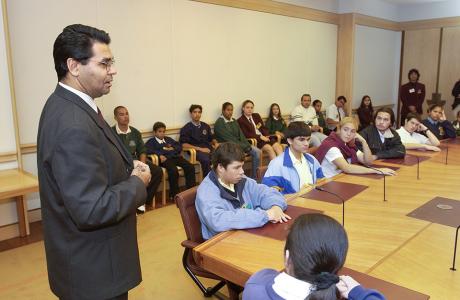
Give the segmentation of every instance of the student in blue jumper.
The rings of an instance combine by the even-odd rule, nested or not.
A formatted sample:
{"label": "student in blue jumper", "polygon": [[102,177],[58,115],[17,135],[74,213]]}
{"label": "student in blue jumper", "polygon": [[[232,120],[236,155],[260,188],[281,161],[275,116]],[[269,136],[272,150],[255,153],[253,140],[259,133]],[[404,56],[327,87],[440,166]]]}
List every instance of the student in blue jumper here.
{"label": "student in blue jumper", "polygon": [[286,222],[290,217],[282,212],[288,207],[284,198],[278,191],[258,183],[254,180],[245,176],[243,168],[245,153],[238,144],[230,143],[221,143],[212,156],[212,169],[200,185],[197,191],[195,205],[201,224],[203,238],[208,239],[220,232],[235,229],[241,229],[261,227],[268,222]]}
{"label": "student in blue jumper", "polygon": [[154,154],[158,155],[160,161],[159,162],[160,166],[165,168],[168,174],[168,179],[170,188],[168,197],[173,198],[179,191],[178,181],[179,177],[177,166],[180,166],[184,171],[185,175],[186,187],[187,189],[195,186],[195,167],[181,156],[182,146],[176,141],[170,137],[165,136],[166,125],[161,122],[156,122],[153,126],[154,137],[148,140],[145,145],[147,149],[147,154]]}
{"label": "student in blue jumper", "polygon": [[430,131],[440,140],[450,138],[456,138],[456,131],[451,122],[447,121],[444,110],[442,106],[438,104],[434,104],[429,107],[428,114],[428,118],[422,121],[423,125],[425,125],[429,131]]}
{"label": "student in blue jumper", "polygon": [[374,290],[368,290],[364,288],[350,276],[338,276],[337,272],[343,267],[346,257],[348,248],[348,239],[344,228],[335,220],[328,216],[320,214],[306,214],[297,218],[291,228],[285,245],[284,254],[285,272],[279,272],[273,269],[264,269],[251,276],[245,286],[243,293],[243,300],[270,300],[295,299],[336,300],[340,299],[363,300],[384,300],[385,296]]}
{"label": "student in blue jumper", "polygon": [[213,137],[210,126],[206,123],[201,121],[202,109],[202,105],[192,104],[189,109],[191,121],[189,122],[181,128],[179,141],[183,147],[191,148],[196,150],[196,159],[200,162],[203,172],[203,176],[206,176],[210,170],[211,156],[211,152],[218,146],[218,142]]}
{"label": "student in blue jumper", "polygon": [[290,123],[284,133],[289,145],[282,154],[277,157],[270,162],[267,170],[262,181],[263,184],[277,189],[284,194],[297,193],[304,185],[314,184],[320,179],[324,177],[320,164],[315,157],[307,153],[309,146],[311,131],[310,127],[301,121],[296,121]]}

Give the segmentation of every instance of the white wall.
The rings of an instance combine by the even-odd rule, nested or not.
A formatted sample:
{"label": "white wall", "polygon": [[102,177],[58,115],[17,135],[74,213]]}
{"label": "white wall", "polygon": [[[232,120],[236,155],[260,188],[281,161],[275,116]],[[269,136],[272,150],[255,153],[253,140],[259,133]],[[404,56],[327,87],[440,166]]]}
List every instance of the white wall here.
{"label": "white wall", "polygon": [[[133,126],[142,130],[149,129],[155,121],[162,120],[170,127],[181,127],[188,119],[188,106],[194,102],[204,105],[204,120],[212,122],[219,116],[221,103],[228,100],[238,107],[243,100],[249,98],[255,101],[257,110],[264,116],[271,101],[279,101],[284,111],[288,112],[298,101],[300,94],[307,92],[328,102],[333,100],[335,84],[337,26],[329,24],[251,11],[182,0],[168,1],[138,1],[134,2],[98,0],[93,11],[85,13],[87,2],[61,1],[57,2],[48,0],[48,4],[20,0],[9,2],[14,66],[18,71],[15,78],[17,91],[18,113],[21,120],[21,143],[35,142],[38,120],[42,106],[57,82],[52,65],[51,50],[54,39],[60,30],[69,23],[80,22],[101,27],[109,32],[113,41],[111,47],[117,61],[118,72],[111,93],[98,101],[107,120],[112,121],[112,109],[118,105],[126,105],[130,111]],[[65,9],[71,2],[74,8],[70,13]],[[34,45],[34,55],[30,55],[30,44]],[[40,76],[35,72],[30,70],[40,70]],[[26,26],[22,20],[28,20]]]}
{"label": "white wall", "polygon": [[460,0],[450,0],[448,1],[443,1],[426,3],[422,3],[414,5],[407,4],[405,5],[400,5],[398,10],[399,16],[399,21],[407,21],[427,19],[438,18],[452,17],[456,17],[460,16]]}
{"label": "white wall", "polygon": [[398,6],[394,4],[381,0],[339,0],[338,2],[339,4],[338,13],[352,13],[352,12],[395,21],[399,21]]}
{"label": "white wall", "polygon": [[353,82],[353,98],[352,107],[355,108],[359,107],[363,95],[369,95],[373,101],[373,105],[395,104],[396,107],[398,96],[399,68],[400,64],[401,38],[401,33],[382,29],[357,25],[355,32],[355,44],[354,59]]}
{"label": "white wall", "polygon": [[[108,30],[112,39],[111,49],[116,59],[117,74],[111,93],[97,101],[106,119],[111,123],[113,107],[123,104],[129,108],[133,126],[143,130],[150,130],[155,121],[162,120],[170,127],[179,127],[188,121],[188,108],[193,102],[204,105],[203,119],[213,123],[220,113],[221,104],[226,100],[235,103],[237,117],[241,102],[248,98],[255,100],[257,112],[267,116],[269,104],[276,100],[281,106],[284,113],[288,113],[299,101],[300,95],[307,92],[325,101],[325,105],[332,103],[335,93],[337,37],[337,26],[329,24],[184,0],[145,0],[129,1],[119,0],[43,1],[9,0],[7,4],[15,75],[15,85],[21,144],[35,143],[39,117],[45,101],[56,85],[56,77],[53,64],[52,49],[54,40],[67,24],[82,23]],[[16,215],[13,202],[0,206],[0,225],[16,222]],[[24,170],[37,174],[36,154],[23,155]],[[0,122],[5,122],[8,133],[15,134],[12,120],[3,117],[7,110],[1,110]],[[29,209],[39,207],[38,194],[29,196]],[[2,105],[11,103],[2,97]],[[5,63],[6,59],[0,58],[0,63]],[[14,140],[8,142],[15,148]],[[7,81],[1,80],[2,87]]]}

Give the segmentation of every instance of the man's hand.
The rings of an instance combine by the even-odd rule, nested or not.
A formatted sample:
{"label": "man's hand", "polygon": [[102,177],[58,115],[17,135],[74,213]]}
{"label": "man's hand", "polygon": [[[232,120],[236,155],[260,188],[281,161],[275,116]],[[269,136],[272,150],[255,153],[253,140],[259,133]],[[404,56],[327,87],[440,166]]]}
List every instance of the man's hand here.
{"label": "man's hand", "polygon": [[272,206],[271,208],[266,211],[269,218],[269,221],[273,223],[282,223],[286,222],[291,219],[291,217],[284,213],[280,207],[278,206]]}
{"label": "man's hand", "polygon": [[149,184],[151,177],[151,175],[149,167],[144,163],[140,161],[136,160],[134,160],[134,168],[131,174],[131,176],[136,176],[141,179],[145,186],[146,186]]}
{"label": "man's hand", "polygon": [[340,294],[343,298],[348,299],[349,292],[355,287],[360,285],[358,282],[351,277],[349,276],[342,275],[341,277],[340,275],[340,280],[336,285],[337,289],[339,290]]}
{"label": "man's hand", "polygon": [[205,153],[209,153],[212,151],[208,148],[201,147],[197,149],[199,150],[198,151]]}
{"label": "man's hand", "polygon": [[163,155],[160,155],[159,158],[161,163],[162,163],[168,159]]}
{"label": "man's hand", "polygon": [[441,150],[440,148],[435,146],[429,145],[424,145],[425,149],[431,151],[440,152]]}
{"label": "man's hand", "polygon": [[422,132],[426,130],[428,130],[428,129],[423,123],[419,123],[417,130],[417,131]]}
{"label": "man's hand", "polygon": [[442,110],[440,118],[441,123],[442,122],[447,120],[445,113],[445,112],[446,111]]}
{"label": "man's hand", "polygon": [[388,176],[392,176],[396,175],[396,171],[393,170],[389,168],[379,168],[377,169],[383,173],[378,173],[380,174],[384,173],[383,174]]}
{"label": "man's hand", "polygon": [[410,112],[416,113],[417,111],[416,112],[416,107],[412,105],[409,105],[408,108]]}
{"label": "man's hand", "polygon": [[321,130],[321,127],[317,125],[313,125],[312,124],[311,129],[313,132],[317,132]]}
{"label": "man's hand", "polygon": [[263,141],[268,142],[271,140],[267,137],[262,135],[260,135],[260,139]]}

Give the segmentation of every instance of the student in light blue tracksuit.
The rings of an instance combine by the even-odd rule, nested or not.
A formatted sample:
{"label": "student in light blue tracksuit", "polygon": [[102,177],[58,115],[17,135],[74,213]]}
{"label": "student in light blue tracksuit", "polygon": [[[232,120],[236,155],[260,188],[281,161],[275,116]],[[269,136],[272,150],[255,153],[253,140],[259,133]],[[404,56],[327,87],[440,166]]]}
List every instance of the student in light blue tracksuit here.
{"label": "student in light blue tracksuit", "polygon": [[243,166],[245,154],[237,144],[231,143],[221,143],[213,154],[212,159],[212,169],[200,185],[197,191],[195,206],[201,222],[202,234],[204,239],[208,239],[220,232],[235,229],[240,229],[261,227],[269,221],[276,222],[286,222],[290,217],[282,212],[287,208],[284,197],[277,191],[266,186],[258,183],[252,179],[244,176]]}
{"label": "student in light blue tracksuit", "polygon": [[297,193],[303,186],[309,184],[315,184],[317,180],[324,177],[320,164],[313,156],[307,153],[311,134],[310,128],[304,122],[291,122],[284,133],[289,145],[282,154],[271,161],[265,174],[262,183],[266,185],[277,189],[283,194]]}

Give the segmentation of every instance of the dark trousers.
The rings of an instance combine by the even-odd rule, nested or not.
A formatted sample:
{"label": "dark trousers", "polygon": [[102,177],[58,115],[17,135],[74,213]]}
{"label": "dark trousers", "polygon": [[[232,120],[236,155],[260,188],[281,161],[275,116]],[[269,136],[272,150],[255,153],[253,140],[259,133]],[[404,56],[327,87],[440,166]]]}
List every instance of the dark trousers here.
{"label": "dark trousers", "polygon": [[206,153],[198,151],[196,153],[196,159],[200,162],[203,173],[203,178],[209,173],[211,166],[211,153]]}
{"label": "dark trousers", "polygon": [[106,299],[109,300],[127,300],[128,298],[128,292],[125,293],[112,298]]}
{"label": "dark trousers", "polygon": [[146,204],[150,205],[153,203],[153,199],[163,178],[163,172],[161,167],[155,165],[149,160],[147,160],[146,163],[149,167],[151,174],[151,180],[148,186],[147,187],[147,195]]}
{"label": "dark trousers", "polygon": [[176,157],[174,158],[169,158],[162,162],[161,166],[165,168],[167,171],[169,179],[170,193],[170,197],[174,197],[179,191],[178,181],[179,177],[177,166],[180,166],[184,171],[187,189],[192,187],[196,185],[195,178],[195,170],[194,166],[182,157]]}

